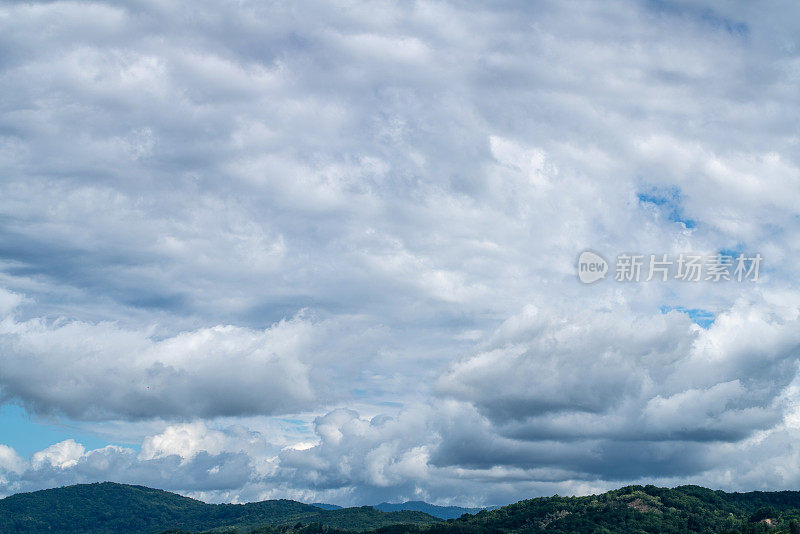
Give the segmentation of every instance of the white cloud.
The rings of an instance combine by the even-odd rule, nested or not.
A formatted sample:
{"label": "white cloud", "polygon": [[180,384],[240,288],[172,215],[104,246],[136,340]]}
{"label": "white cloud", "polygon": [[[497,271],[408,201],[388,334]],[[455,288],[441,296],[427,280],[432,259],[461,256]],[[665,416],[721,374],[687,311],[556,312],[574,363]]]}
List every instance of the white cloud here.
{"label": "white cloud", "polygon": [[18,455],[14,449],[6,445],[0,444],[0,470],[7,472],[19,473],[25,468],[25,461]]}
{"label": "white cloud", "polygon": [[179,334],[156,341],[145,332],[124,329],[109,323],[94,324],[75,321],[49,322],[37,319],[20,322],[8,316],[0,325],[0,335],[4,364],[0,373],[0,386],[5,397],[20,400],[37,411],[62,413],[86,419],[233,415],[275,413],[295,411],[309,404],[315,398],[304,357],[319,341],[312,322],[300,317],[278,323],[263,331],[230,326],[216,326]]}
{"label": "white cloud", "polygon": [[46,465],[58,468],[63,469],[75,466],[84,455],[86,449],[82,444],[76,443],[72,438],[52,445],[44,450],[35,452],[31,458],[31,463],[34,469],[39,469]]}
{"label": "white cloud", "polygon": [[194,457],[198,452],[202,451],[212,454],[218,454],[222,451],[227,437],[221,432],[208,429],[204,423],[200,422],[169,427],[161,434],[147,437],[143,443],[139,455],[140,459],[148,460],[173,455],[179,456],[185,460]]}
{"label": "white cloud", "polygon": [[222,431],[210,428],[202,421],[169,426],[160,434],[146,437],[142,443],[138,458],[142,460],[150,460],[164,458],[173,455],[179,456],[183,462],[187,462],[202,452],[214,456],[218,455],[224,452],[246,452],[256,455],[265,455],[269,449],[269,445],[259,433],[249,431],[242,426],[229,427]]}

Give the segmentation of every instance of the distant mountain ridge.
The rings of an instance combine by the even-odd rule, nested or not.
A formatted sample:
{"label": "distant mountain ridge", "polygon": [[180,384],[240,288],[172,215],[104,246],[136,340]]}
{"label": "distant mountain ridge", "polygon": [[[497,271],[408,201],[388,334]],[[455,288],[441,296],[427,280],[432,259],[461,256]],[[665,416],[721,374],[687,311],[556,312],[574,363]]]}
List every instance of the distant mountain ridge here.
{"label": "distant mountain ridge", "polygon": [[336,510],[341,509],[344,507],[333,504],[321,503],[311,503],[311,505],[324,510]]}
{"label": "distant mountain ridge", "polygon": [[[443,506],[435,505],[422,501],[407,501],[400,503],[393,503],[383,502],[371,507],[383,512],[414,511],[424,512],[434,517],[445,520],[458,518],[465,514],[474,514],[484,510],[489,510],[499,508],[499,506],[486,507],[482,508],[471,508],[455,506]],[[344,508],[337,505],[325,503],[311,503],[311,505],[325,510],[336,510]]]}
{"label": "distant mountain ridge", "polygon": [[[479,512],[485,508],[468,508],[453,506],[439,506],[427,503],[423,501],[408,501],[403,503],[388,503],[384,502],[377,505],[372,505],[376,509],[385,512],[408,511],[417,511],[426,513],[441,519],[455,519],[465,514],[474,514]],[[498,508],[492,507],[487,509]]]}

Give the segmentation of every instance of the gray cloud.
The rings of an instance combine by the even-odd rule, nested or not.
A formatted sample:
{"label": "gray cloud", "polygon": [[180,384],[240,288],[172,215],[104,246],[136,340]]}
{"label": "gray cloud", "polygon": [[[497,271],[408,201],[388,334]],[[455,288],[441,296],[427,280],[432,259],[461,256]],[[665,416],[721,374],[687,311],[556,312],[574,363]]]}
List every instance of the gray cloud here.
{"label": "gray cloud", "polygon": [[744,438],[752,431],[771,427],[781,419],[786,407],[778,400],[795,377],[798,366],[798,342],[795,309],[740,302],[707,330],[692,324],[685,315],[675,312],[653,317],[636,317],[619,309],[613,312],[595,310],[570,317],[550,316],[533,308],[505,322],[481,353],[453,365],[439,380],[440,392],[470,402],[512,436],[536,439],[575,439],[591,437],[617,437],[633,440],[734,440]]}
{"label": "gray cloud", "polygon": [[155,341],[144,332],[125,330],[109,323],[91,324],[76,322],[49,323],[39,320],[18,321],[7,316],[0,327],[0,346],[4,364],[0,373],[0,392],[5,400],[22,401],[33,411],[62,413],[75,418],[95,419],[213,416],[293,412],[311,404],[315,394],[310,382],[308,366],[302,359],[313,344],[315,325],[301,317],[276,324],[263,332],[229,326],[207,328]]}

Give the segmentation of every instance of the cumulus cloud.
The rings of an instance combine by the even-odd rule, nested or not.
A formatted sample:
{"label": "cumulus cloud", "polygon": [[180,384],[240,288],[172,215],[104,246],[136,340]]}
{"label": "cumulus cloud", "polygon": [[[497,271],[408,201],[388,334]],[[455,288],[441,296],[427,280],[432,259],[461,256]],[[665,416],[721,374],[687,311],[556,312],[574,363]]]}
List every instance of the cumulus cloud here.
{"label": "cumulus cloud", "polygon": [[[561,493],[585,494],[605,490],[622,484],[651,482],[659,484],[698,483],[734,490],[788,488],[800,483],[800,473],[793,466],[798,455],[797,382],[787,390],[786,401],[793,407],[775,427],[754,433],[744,440],[651,442],[602,439],[578,440],[535,440],[506,437],[497,432],[492,422],[465,403],[449,401],[435,407],[419,405],[407,408],[395,416],[364,417],[351,410],[338,409],[317,418],[314,424],[314,442],[283,446],[270,440],[262,433],[237,427],[211,427],[199,422],[168,426],[163,432],[145,437],[138,455],[133,449],[113,446],[89,450],[69,439],[36,453],[28,463],[7,447],[0,448],[13,467],[1,467],[4,493],[96,480],[116,480],[165,488],[210,501],[242,501],[287,497],[309,502],[324,501],[355,505],[390,500],[424,499],[441,503],[483,504],[509,502],[527,495]],[[598,470],[598,465],[607,465],[608,471]]]}
{"label": "cumulus cloud", "polygon": [[0,470],[17,473],[23,470],[24,460],[18,455],[14,449],[6,445],[0,445]]}
{"label": "cumulus cloud", "polygon": [[304,357],[317,341],[313,323],[301,317],[281,322],[263,331],[230,326],[219,326],[181,333],[169,338],[153,340],[146,332],[127,330],[110,323],[95,324],[73,321],[17,320],[9,315],[0,324],[0,349],[3,355],[3,366],[0,372],[0,393],[5,399],[21,401],[35,411],[61,413],[77,418],[91,419],[237,415],[279,413],[301,409],[315,398]]}
{"label": "cumulus cloud", "polygon": [[[218,492],[233,488],[242,488],[250,478],[251,467],[249,457],[240,453],[225,453],[214,455],[202,452],[188,462],[182,462],[179,457],[173,456],[141,462],[133,450],[121,447],[108,446],[101,449],[90,450],[61,465],[48,463],[32,463],[23,471],[7,475],[3,493],[10,493],[73,484],[109,480],[169,489],[186,493],[201,492],[211,489]],[[62,442],[52,446],[59,449],[66,449]]]}
{"label": "cumulus cloud", "polygon": [[484,414],[512,435],[543,439],[609,437],[639,440],[738,440],[757,430],[770,427],[782,418],[785,408],[779,399],[794,378],[798,367],[798,309],[740,301],[706,330],[692,323],[686,315],[674,311],[656,316],[633,315],[620,306],[613,311],[593,310],[565,318],[530,308],[505,322],[480,353],[453,365],[439,380],[438,389],[444,394],[473,403]]}
{"label": "cumulus cloud", "polygon": [[[531,308],[505,322],[477,354],[454,364],[438,380],[439,393],[470,403],[490,422],[492,431],[516,441],[516,449],[540,445],[554,448],[549,458],[531,454],[527,461],[574,468],[586,477],[601,477],[621,480],[663,473],[690,475],[702,469],[718,443],[738,443],[780,425],[792,407],[786,397],[798,371],[798,309],[740,301],[706,330],[693,324],[685,315],[675,312],[652,316],[632,315],[621,306],[612,311],[596,310],[566,317]],[[479,443],[485,435],[461,444],[484,452],[478,455],[447,444],[447,454],[437,454],[437,461],[445,464],[469,462],[478,465],[520,465],[527,460],[501,447],[492,451]]]}
{"label": "cumulus cloud", "polygon": [[247,454],[251,462],[250,466],[254,471],[254,475],[259,471],[270,470],[273,456],[279,448],[275,443],[271,443],[259,432],[250,430],[240,425],[229,426],[221,429],[209,428],[203,421],[168,426],[162,433],[145,437],[141,445],[137,459],[144,462],[176,456],[180,458],[182,465],[192,462],[199,455],[217,456],[224,453]]}
{"label": "cumulus cloud", "polygon": [[31,463],[34,468],[40,468],[46,465],[61,469],[75,466],[85,453],[85,447],[71,439],[57,443],[41,451],[36,452],[31,459]]}

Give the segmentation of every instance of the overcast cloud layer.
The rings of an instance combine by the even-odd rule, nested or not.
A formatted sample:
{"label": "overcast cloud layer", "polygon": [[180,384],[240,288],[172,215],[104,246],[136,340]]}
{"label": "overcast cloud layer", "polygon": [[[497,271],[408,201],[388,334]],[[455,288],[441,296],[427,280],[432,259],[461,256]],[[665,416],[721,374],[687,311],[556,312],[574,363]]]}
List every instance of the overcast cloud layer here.
{"label": "overcast cloud layer", "polygon": [[[0,402],[23,407],[33,418],[67,422],[110,443],[94,450],[71,438],[24,457],[14,448],[15,428],[0,429],[0,495],[78,482],[110,480],[156,486],[217,502],[284,497],[349,505],[415,499],[467,505],[505,503],[535,495],[588,493],[632,482],[693,483],[724,489],[782,489],[800,486],[800,275],[800,133],[800,8],[796,3],[611,1],[537,2],[179,2],[152,0],[140,2],[0,2]],[[588,248],[613,261],[618,254],[760,253],[764,259],[758,282],[660,282],[579,284],[575,259]]]}

